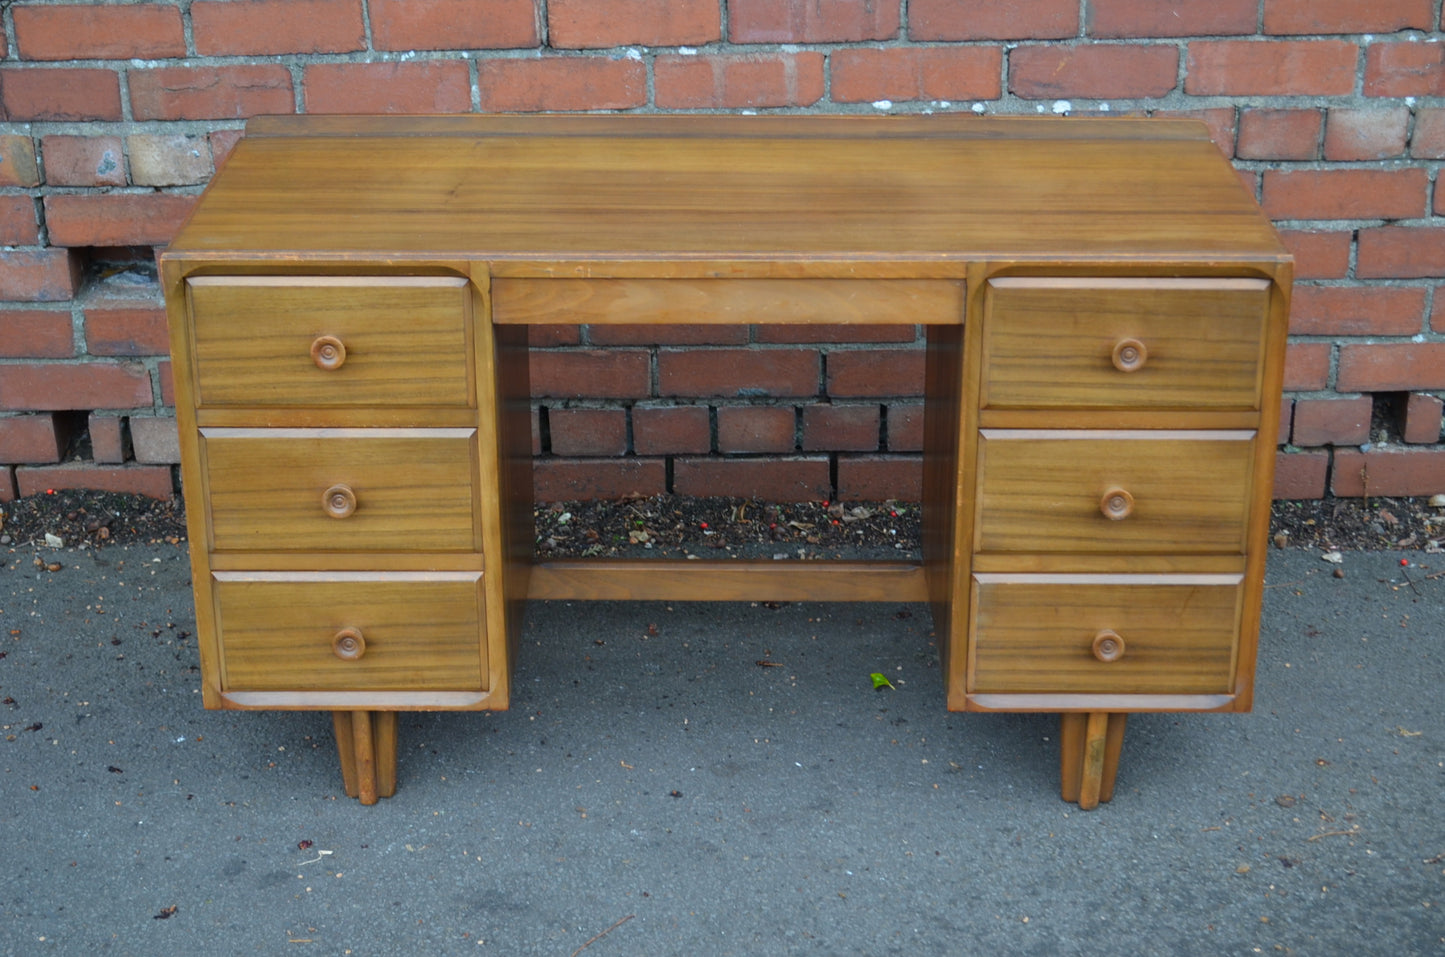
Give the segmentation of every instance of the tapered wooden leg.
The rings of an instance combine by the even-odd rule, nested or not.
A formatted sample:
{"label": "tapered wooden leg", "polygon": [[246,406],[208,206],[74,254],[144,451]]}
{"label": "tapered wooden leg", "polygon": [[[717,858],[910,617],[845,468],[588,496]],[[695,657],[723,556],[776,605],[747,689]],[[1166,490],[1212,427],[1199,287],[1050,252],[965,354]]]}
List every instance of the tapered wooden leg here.
{"label": "tapered wooden leg", "polygon": [[345,791],[348,796],[358,798],[363,805],[375,804],[379,798],[393,796],[396,786],[397,719],[396,712],[357,711],[333,711],[333,719]]}
{"label": "tapered wooden leg", "polygon": [[1063,714],[1061,722],[1061,795],[1063,800],[1078,803],[1081,809],[1091,810],[1112,798],[1122,746],[1127,715],[1122,713],[1093,712]]}

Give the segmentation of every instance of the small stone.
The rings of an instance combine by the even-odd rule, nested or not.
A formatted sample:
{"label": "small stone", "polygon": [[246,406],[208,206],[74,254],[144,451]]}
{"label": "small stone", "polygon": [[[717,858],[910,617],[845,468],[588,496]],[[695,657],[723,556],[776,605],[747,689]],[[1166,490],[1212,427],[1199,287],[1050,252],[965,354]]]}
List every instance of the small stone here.
{"label": "small stone", "polygon": [[1337,579],[1341,579],[1345,578],[1345,570],[1341,567],[1336,567],[1333,572],[1333,577]]}
{"label": "small stone", "polygon": [[1297,802],[1293,795],[1284,794],[1279,796],[1275,799],[1276,804],[1283,808],[1290,808],[1295,806]]}
{"label": "small stone", "polygon": [[1289,536],[1287,532],[1281,531],[1274,536],[1273,540],[1276,548],[1282,549],[1285,548],[1289,540]]}

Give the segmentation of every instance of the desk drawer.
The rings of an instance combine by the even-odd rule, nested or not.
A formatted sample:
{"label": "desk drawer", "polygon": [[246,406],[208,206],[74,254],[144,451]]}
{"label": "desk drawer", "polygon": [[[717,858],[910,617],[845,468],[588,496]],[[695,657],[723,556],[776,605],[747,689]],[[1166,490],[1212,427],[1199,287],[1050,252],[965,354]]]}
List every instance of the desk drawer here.
{"label": "desk drawer", "polygon": [[293,407],[471,405],[470,294],[464,278],[438,277],[194,277],[187,281],[194,334],[196,388],[200,407],[242,406]]}
{"label": "desk drawer", "polygon": [[214,573],[216,607],[225,691],[429,691],[482,689],[485,674],[483,596],[480,573],[219,573]]}
{"label": "desk drawer", "polygon": [[201,444],[210,504],[211,548],[216,551],[470,551],[480,547],[476,487],[477,454],[475,429],[202,429]]}
{"label": "desk drawer", "polygon": [[1076,430],[985,430],[980,437],[977,550],[983,552],[1083,553],[1243,553],[1255,433],[1248,431],[1143,432]]}
{"label": "desk drawer", "polygon": [[975,575],[973,585],[971,690],[975,693],[1225,694],[1232,690],[1235,644],[1240,613],[1241,579],[1233,575],[1159,576],[1033,576]]}
{"label": "desk drawer", "polygon": [[1003,278],[989,284],[985,338],[983,408],[1087,408],[1252,410],[1259,408],[1264,334],[1269,310],[1269,284],[1263,280],[1160,279],[1156,280],[1047,279]]}

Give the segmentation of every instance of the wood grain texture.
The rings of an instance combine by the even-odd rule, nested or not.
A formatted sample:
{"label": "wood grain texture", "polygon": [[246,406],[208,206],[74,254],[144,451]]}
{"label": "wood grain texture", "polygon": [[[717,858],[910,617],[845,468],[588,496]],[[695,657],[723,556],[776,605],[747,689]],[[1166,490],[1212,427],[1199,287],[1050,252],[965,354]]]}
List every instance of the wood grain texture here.
{"label": "wood grain texture", "polygon": [[[1263,346],[1269,307],[1269,284],[1265,280],[1000,278],[989,282],[984,362],[987,372],[980,404],[986,408],[1140,408],[1200,410],[1259,409]],[[1117,343],[1133,339],[1147,347],[1147,356],[1136,371],[1120,371],[1110,359]]]}
{"label": "wood grain texture", "polygon": [[922,566],[907,562],[853,562],[831,561],[803,562],[758,560],[688,561],[607,559],[548,562],[533,567],[529,597],[533,599],[581,599],[699,601],[863,601],[920,602],[928,599]]}
{"label": "wood grain texture", "polygon": [[[472,323],[464,278],[386,276],[354,277],[303,276],[285,277],[201,276],[188,280],[193,327],[198,400],[202,407],[234,405],[292,407],[466,405],[474,403],[468,348]],[[345,343],[346,360],[334,370],[318,369],[311,353],[313,342],[326,335]]]}
{"label": "wood grain texture", "polygon": [[[977,547],[980,552],[1131,553],[1185,554],[1215,552],[1243,553],[1253,452],[1253,432],[1151,432],[983,430],[980,441],[981,479],[977,499]],[[1113,486],[1128,490],[1136,501],[1130,517],[1114,522],[1100,513],[1101,497]]]}
{"label": "wood grain texture", "polygon": [[[484,673],[482,576],[467,573],[397,574],[246,574],[214,573],[225,691],[350,691],[357,692],[482,690]],[[333,654],[331,642],[338,629],[358,628],[366,636],[366,654],[357,661],[343,661]]]}
{"label": "wood grain texture", "polygon": [[493,282],[492,316],[495,323],[543,324],[566,323],[604,324],[635,323],[739,324],[956,324],[964,322],[964,284],[941,280],[740,279],[498,279]]}
{"label": "wood grain texture", "polygon": [[[975,576],[969,689],[976,693],[1224,694],[1232,688],[1233,654],[1242,591],[1238,583],[1202,583],[1197,579],[1166,585],[1159,579],[1108,578],[1071,584],[1019,576],[1011,580]],[[1128,650],[1122,659],[1104,664],[1090,650],[1096,634],[1106,628],[1124,637]]]}
{"label": "wood grain texture", "polygon": [[[248,137],[239,144],[167,254],[178,258],[210,253],[304,255],[369,253],[397,257],[461,255],[497,262],[715,261],[756,262],[832,260],[841,276],[867,276],[870,263],[1009,259],[1199,261],[1285,260],[1286,255],[1260,211],[1198,124],[1139,121],[1085,121],[958,117],[477,117],[419,124],[381,119],[343,122],[314,118],[290,123],[286,135]],[[268,120],[254,127],[276,131],[287,125]],[[446,135],[415,135],[443,127]]]}
{"label": "wood grain texture", "polygon": [[[471,551],[479,549],[479,520],[474,479],[477,457],[475,430],[465,429],[208,429],[201,432],[211,519],[211,548],[217,551],[343,551],[362,552]],[[356,512],[345,518],[332,518],[323,507],[323,492],[338,483],[355,491]]]}

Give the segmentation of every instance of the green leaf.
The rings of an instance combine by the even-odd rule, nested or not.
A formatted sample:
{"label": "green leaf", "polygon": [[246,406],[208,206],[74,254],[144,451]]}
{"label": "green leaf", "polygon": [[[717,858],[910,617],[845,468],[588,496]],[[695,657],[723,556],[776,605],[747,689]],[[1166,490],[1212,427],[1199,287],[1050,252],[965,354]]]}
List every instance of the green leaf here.
{"label": "green leaf", "polygon": [[882,673],[875,672],[870,675],[874,689],[879,690],[886,688],[894,691],[894,687],[886,676]]}

